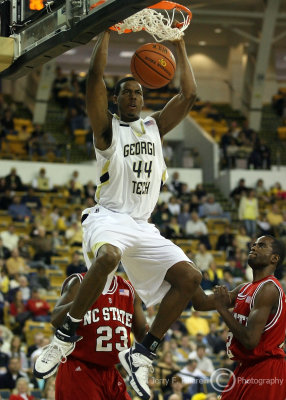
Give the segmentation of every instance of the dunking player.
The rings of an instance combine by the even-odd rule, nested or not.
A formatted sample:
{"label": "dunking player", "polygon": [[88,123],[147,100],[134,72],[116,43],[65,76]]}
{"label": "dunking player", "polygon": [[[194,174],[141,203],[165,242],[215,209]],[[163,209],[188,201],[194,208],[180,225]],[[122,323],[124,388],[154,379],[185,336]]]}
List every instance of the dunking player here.
{"label": "dunking player", "polygon": [[[286,319],[286,301],[284,292],[279,282],[273,275],[276,267],[282,264],[285,254],[285,246],[273,236],[261,236],[252,246],[248,258],[248,263],[253,270],[253,282],[241,285],[231,292],[227,291],[225,287],[217,287],[214,295],[205,296],[202,303],[202,290],[198,288],[198,292],[193,298],[195,308],[202,310],[210,310],[215,306],[230,330],[227,343],[227,352],[230,358],[240,362],[224,391],[221,400],[247,400],[251,399],[280,400],[286,400],[286,362],[283,347],[285,339]],[[227,309],[234,307],[232,314]]]}
{"label": "dunking player", "polygon": [[132,78],[125,78],[117,83],[114,94],[114,102],[118,107],[118,116],[109,113],[106,88],[103,79],[104,70],[106,66],[110,33],[106,32],[99,36],[91,61],[87,84],[87,109],[94,134],[97,168],[95,172],[97,179],[96,206],[85,210],[82,219],[86,260],[90,267],[63,325],[58,329],[52,342],[37,360],[35,372],[38,377],[44,378],[52,374],[64,354],[69,354],[73,351],[77,337],[75,332],[86,311],[102,292],[105,293],[120,260],[138,294],[147,306],[161,302],[156,319],[141,343],[136,343],[133,348],[119,353],[120,360],[129,375],[129,381],[139,396],[144,399],[150,399],[150,390],[147,383],[148,377],[148,369],[151,365],[158,345],[171,324],[177,319],[198,287],[201,280],[201,274],[178,246],[162,237],[157,229],[147,221],[157,201],[166,170],[162,152],[161,138],[184,119],[196,99],[196,85],[192,69],[189,63],[183,39],[175,42],[180,74],[180,93],[172,98],[161,111],[155,113],[143,120],[139,117],[143,106],[142,86]]}
{"label": "dunking player", "polygon": [[[139,297],[134,292],[132,285],[119,276],[114,276],[112,283],[106,294],[102,294],[86,313],[84,318],[77,330],[78,335],[83,336],[83,340],[78,343],[73,353],[67,357],[66,362],[60,364],[56,379],[56,400],[80,399],[109,400],[117,399],[122,400],[131,400],[126,390],[125,383],[114,365],[119,362],[117,353],[130,345],[130,333],[132,327],[136,340],[141,341],[145,334],[146,322]],[[60,326],[71,306],[85,274],[74,274],[64,282],[61,296],[52,314],[52,322],[55,327]]]}

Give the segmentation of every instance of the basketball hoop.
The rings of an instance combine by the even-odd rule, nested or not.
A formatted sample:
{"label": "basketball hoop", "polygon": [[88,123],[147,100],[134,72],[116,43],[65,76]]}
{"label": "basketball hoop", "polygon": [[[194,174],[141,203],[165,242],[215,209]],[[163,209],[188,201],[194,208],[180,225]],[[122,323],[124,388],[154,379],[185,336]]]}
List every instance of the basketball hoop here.
{"label": "basketball hoop", "polygon": [[[192,17],[191,11],[186,7],[174,2],[168,1],[162,1],[158,3],[142,10],[110,28],[111,29],[118,32],[118,34],[136,32],[138,32],[143,30],[149,33],[158,42],[166,40],[178,40],[184,35],[184,31],[190,24]],[[91,9],[103,4],[107,0],[101,0],[90,6]],[[175,27],[172,27],[175,20],[178,22]]]}

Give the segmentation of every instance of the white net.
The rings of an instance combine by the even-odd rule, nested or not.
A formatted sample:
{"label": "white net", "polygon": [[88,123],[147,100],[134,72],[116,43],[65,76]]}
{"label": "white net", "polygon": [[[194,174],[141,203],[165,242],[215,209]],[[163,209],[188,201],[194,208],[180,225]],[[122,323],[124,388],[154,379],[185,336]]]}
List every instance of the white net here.
{"label": "white net", "polygon": [[[144,30],[153,36],[154,39],[158,42],[166,40],[177,40],[181,38],[184,34],[184,30],[188,27],[189,23],[189,17],[184,15],[182,11],[177,10],[181,17],[183,21],[181,23],[179,20],[180,26],[178,29],[177,27],[173,28],[172,25],[175,19],[175,10],[174,8],[170,14],[165,10],[165,14],[162,13],[150,8],[146,8],[131,16],[118,24],[114,25],[114,27],[120,35],[126,31],[124,30],[131,30],[134,32],[138,32]],[[177,14],[176,19],[177,21]]]}

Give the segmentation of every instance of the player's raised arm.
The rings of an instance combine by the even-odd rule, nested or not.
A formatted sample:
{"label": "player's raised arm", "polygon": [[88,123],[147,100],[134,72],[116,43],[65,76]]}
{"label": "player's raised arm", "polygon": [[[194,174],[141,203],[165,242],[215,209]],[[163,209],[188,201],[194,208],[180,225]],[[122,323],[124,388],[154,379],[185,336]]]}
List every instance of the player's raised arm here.
{"label": "player's raised arm", "polygon": [[[193,306],[196,311],[207,311],[216,310],[215,295],[216,294],[206,295],[200,285],[196,291],[192,298],[192,302]],[[220,294],[221,292],[220,301],[226,308],[226,309],[233,308],[234,304],[235,304],[235,300],[240,290],[243,285],[240,285],[231,291],[228,291],[225,286],[216,286],[214,290],[219,290],[216,288],[220,288]]]}
{"label": "player's raised arm", "polygon": [[275,313],[278,305],[279,298],[279,294],[278,290],[272,282],[268,282],[259,291],[255,298],[254,305],[249,314],[246,326],[240,324],[228,310],[220,299],[224,297],[220,289],[215,293],[215,302],[217,310],[220,314],[235,338],[247,349],[250,350],[254,349],[258,344],[270,314],[271,313]]}
{"label": "player's raised arm", "polygon": [[156,120],[161,136],[163,136],[171,130],[183,120],[191,109],[196,99],[196,90],[197,86],[195,80],[194,74],[186,52],[185,41],[182,39],[172,42],[176,45],[177,53],[177,68],[179,69],[180,77],[180,93],[172,98],[161,111],[157,112],[152,115]]}
{"label": "player's raised arm", "polygon": [[110,32],[108,31],[99,35],[94,49],[91,58],[87,81],[86,96],[86,103],[87,111],[94,135],[95,144],[98,149],[104,150],[110,146],[112,137],[111,124],[111,116],[108,110],[108,101],[107,92],[103,76],[107,61]]}
{"label": "player's raised arm", "polygon": [[136,293],[135,292],[134,308],[133,321],[132,326],[132,330],[134,334],[135,338],[138,342],[141,342],[147,332],[147,328],[148,328],[145,316],[143,310],[142,305],[142,301]]}
{"label": "player's raised arm", "polygon": [[54,327],[57,328],[62,324],[66,316],[70,309],[72,304],[80,285],[80,280],[76,277],[75,277],[71,279],[67,283],[63,289],[62,295],[61,296],[58,300],[52,313],[51,318],[51,322]]}

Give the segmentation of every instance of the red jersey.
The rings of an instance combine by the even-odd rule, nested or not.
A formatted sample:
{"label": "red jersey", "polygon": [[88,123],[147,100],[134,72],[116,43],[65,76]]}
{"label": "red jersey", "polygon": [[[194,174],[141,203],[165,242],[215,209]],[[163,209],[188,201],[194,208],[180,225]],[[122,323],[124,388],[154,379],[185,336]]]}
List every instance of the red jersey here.
{"label": "red jersey", "polygon": [[279,300],[277,310],[275,314],[270,314],[261,337],[258,345],[252,350],[247,349],[233,336],[232,332],[229,332],[227,343],[227,352],[229,357],[234,360],[244,361],[261,360],[270,357],[285,357],[283,346],[285,338],[286,322],[286,302],[285,295],[279,281],[272,275],[255,282],[246,284],[241,288],[236,299],[233,314],[234,318],[242,325],[247,325],[248,316],[254,305],[256,295],[265,283],[269,282],[273,282],[279,293]]}
{"label": "red jersey", "polygon": [[[75,349],[69,357],[101,366],[109,367],[119,363],[118,352],[130,347],[130,337],[134,307],[134,289],[131,284],[119,276],[115,276],[107,294],[102,294],[87,312],[76,332],[79,335],[83,336],[83,339],[77,342]],[[70,279],[76,276],[81,282],[84,277],[85,273],[71,275],[63,284],[63,288]]]}

